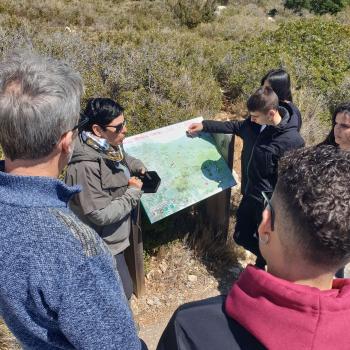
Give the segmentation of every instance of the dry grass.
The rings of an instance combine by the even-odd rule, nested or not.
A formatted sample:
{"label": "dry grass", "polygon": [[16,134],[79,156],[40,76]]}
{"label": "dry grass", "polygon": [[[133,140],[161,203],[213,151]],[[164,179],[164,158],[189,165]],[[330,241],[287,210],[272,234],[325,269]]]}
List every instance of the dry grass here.
{"label": "dry grass", "polygon": [[322,141],[328,133],[330,129],[330,125],[323,120],[327,119],[325,117],[328,113],[327,103],[323,95],[315,93],[310,89],[300,89],[294,96],[294,101],[299,108],[302,114],[302,118],[303,122],[302,126],[301,133],[305,141],[306,145],[314,145]]}
{"label": "dry grass", "polygon": [[21,349],[21,348],[16,341],[16,340],[11,333],[1,318],[0,319],[0,349],[3,350],[17,350]]}

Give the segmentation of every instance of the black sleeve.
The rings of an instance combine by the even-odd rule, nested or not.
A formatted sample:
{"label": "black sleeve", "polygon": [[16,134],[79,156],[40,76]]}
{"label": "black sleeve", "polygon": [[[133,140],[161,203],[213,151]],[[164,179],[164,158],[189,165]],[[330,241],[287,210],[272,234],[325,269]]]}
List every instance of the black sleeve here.
{"label": "black sleeve", "polygon": [[177,339],[176,324],[176,312],[175,312],[164,331],[159,341],[157,348],[157,350],[180,350],[181,348],[178,343]]}
{"label": "black sleeve", "polygon": [[243,138],[244,132],[246,128],[247,124],[247,120],[241,121],[223,121],[205,120],[202,122],[203,126],[203,131],[206,132],[213,133],[234,134]]}

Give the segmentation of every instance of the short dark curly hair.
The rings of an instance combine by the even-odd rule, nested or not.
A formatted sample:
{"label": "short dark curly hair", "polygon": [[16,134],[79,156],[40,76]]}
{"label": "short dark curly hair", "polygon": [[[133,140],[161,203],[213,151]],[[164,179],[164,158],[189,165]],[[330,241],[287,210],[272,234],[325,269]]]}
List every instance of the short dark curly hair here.
{"label": "short dark curly hair", "polygon": [[309,261],[315,264],[331,267],[341,267],[350,260],[350,152],[343,151],[336,147],[329,145],[322,145],[297,150],[287,154],[279,161],[279,176],[275,195],[283,201],[283,206],[293,223],[292,233],[297,236],[296,241],[302,250],[302,255]]}

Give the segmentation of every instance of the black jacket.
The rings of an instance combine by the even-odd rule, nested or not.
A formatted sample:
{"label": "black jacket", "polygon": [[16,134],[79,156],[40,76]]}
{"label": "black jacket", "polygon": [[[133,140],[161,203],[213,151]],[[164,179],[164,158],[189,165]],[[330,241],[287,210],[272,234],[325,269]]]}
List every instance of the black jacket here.
{"label": "black jacket", "polygon": [[227,315],[224,310],[225,295],[183,305],[177,309],[168,324],[158,344],[157,350],[253,350],[267,349],[259,343],[254,336],[253,336],[238,323]]}
{"label": "black jacket", "polygon": [[243,139],[243,147],[241,159],[242,177],[241,191],[243,195],[250,195],[261,198],[261,191],[272,192],[277,182],[277,172],[278,160],[286,151],[302,147],[304,146],[304,141],[298,131],[300,124],[298,116],[293,113],[293,109],[287,103],[279,106],[279,112],[282,117],[282,122],[276,126],[267,125],[260,133],[261,126],[253,122],[248,118],[243,121],[228,121],[224,122],[207,120],[203,121],[203,131],[213,133],[235,134]]}
{"label": "black jacket", "polygon": [[[300,110],[298,108],[294,103],[290,102],[280,102],[280,105],[286,108],[287,110],[292,111],[292,115],[291,116],[292,118],[296,118],[298,123],[297,128],[299,132],[302,126],[302,119]],[[289,105],[289,109],[288,107]]]}

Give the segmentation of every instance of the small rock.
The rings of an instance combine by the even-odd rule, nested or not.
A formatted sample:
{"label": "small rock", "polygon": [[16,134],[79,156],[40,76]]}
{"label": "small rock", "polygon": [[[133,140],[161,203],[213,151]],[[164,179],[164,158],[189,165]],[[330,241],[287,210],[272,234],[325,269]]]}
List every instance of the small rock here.
{"label": "small rock", "polygon": [[159,298],[158,297],[154,297],[153,300],[154,305],[159,306],[162,304]]}
{"label": "small rock", "polygon": [[191,282],[196,282],[198,279],[199,278],[195,275],[188,275],[188,280]]}
{"label": "small rock", "polygon": [[165,273],[167,271],[168,267],[167,263],[164,261],[159,265],[159,267],[162,273]]}
{"label": "small rock", "polygon": [[147,299],[146,302],[148,305],[153,306],[154,305],[154,301],[151,299]]}
{"label": "small rock", "polygon": [[154,272],[153,271],[152,269],[151,271],[146,274],[146,277],[149,281],[152,277]]}

